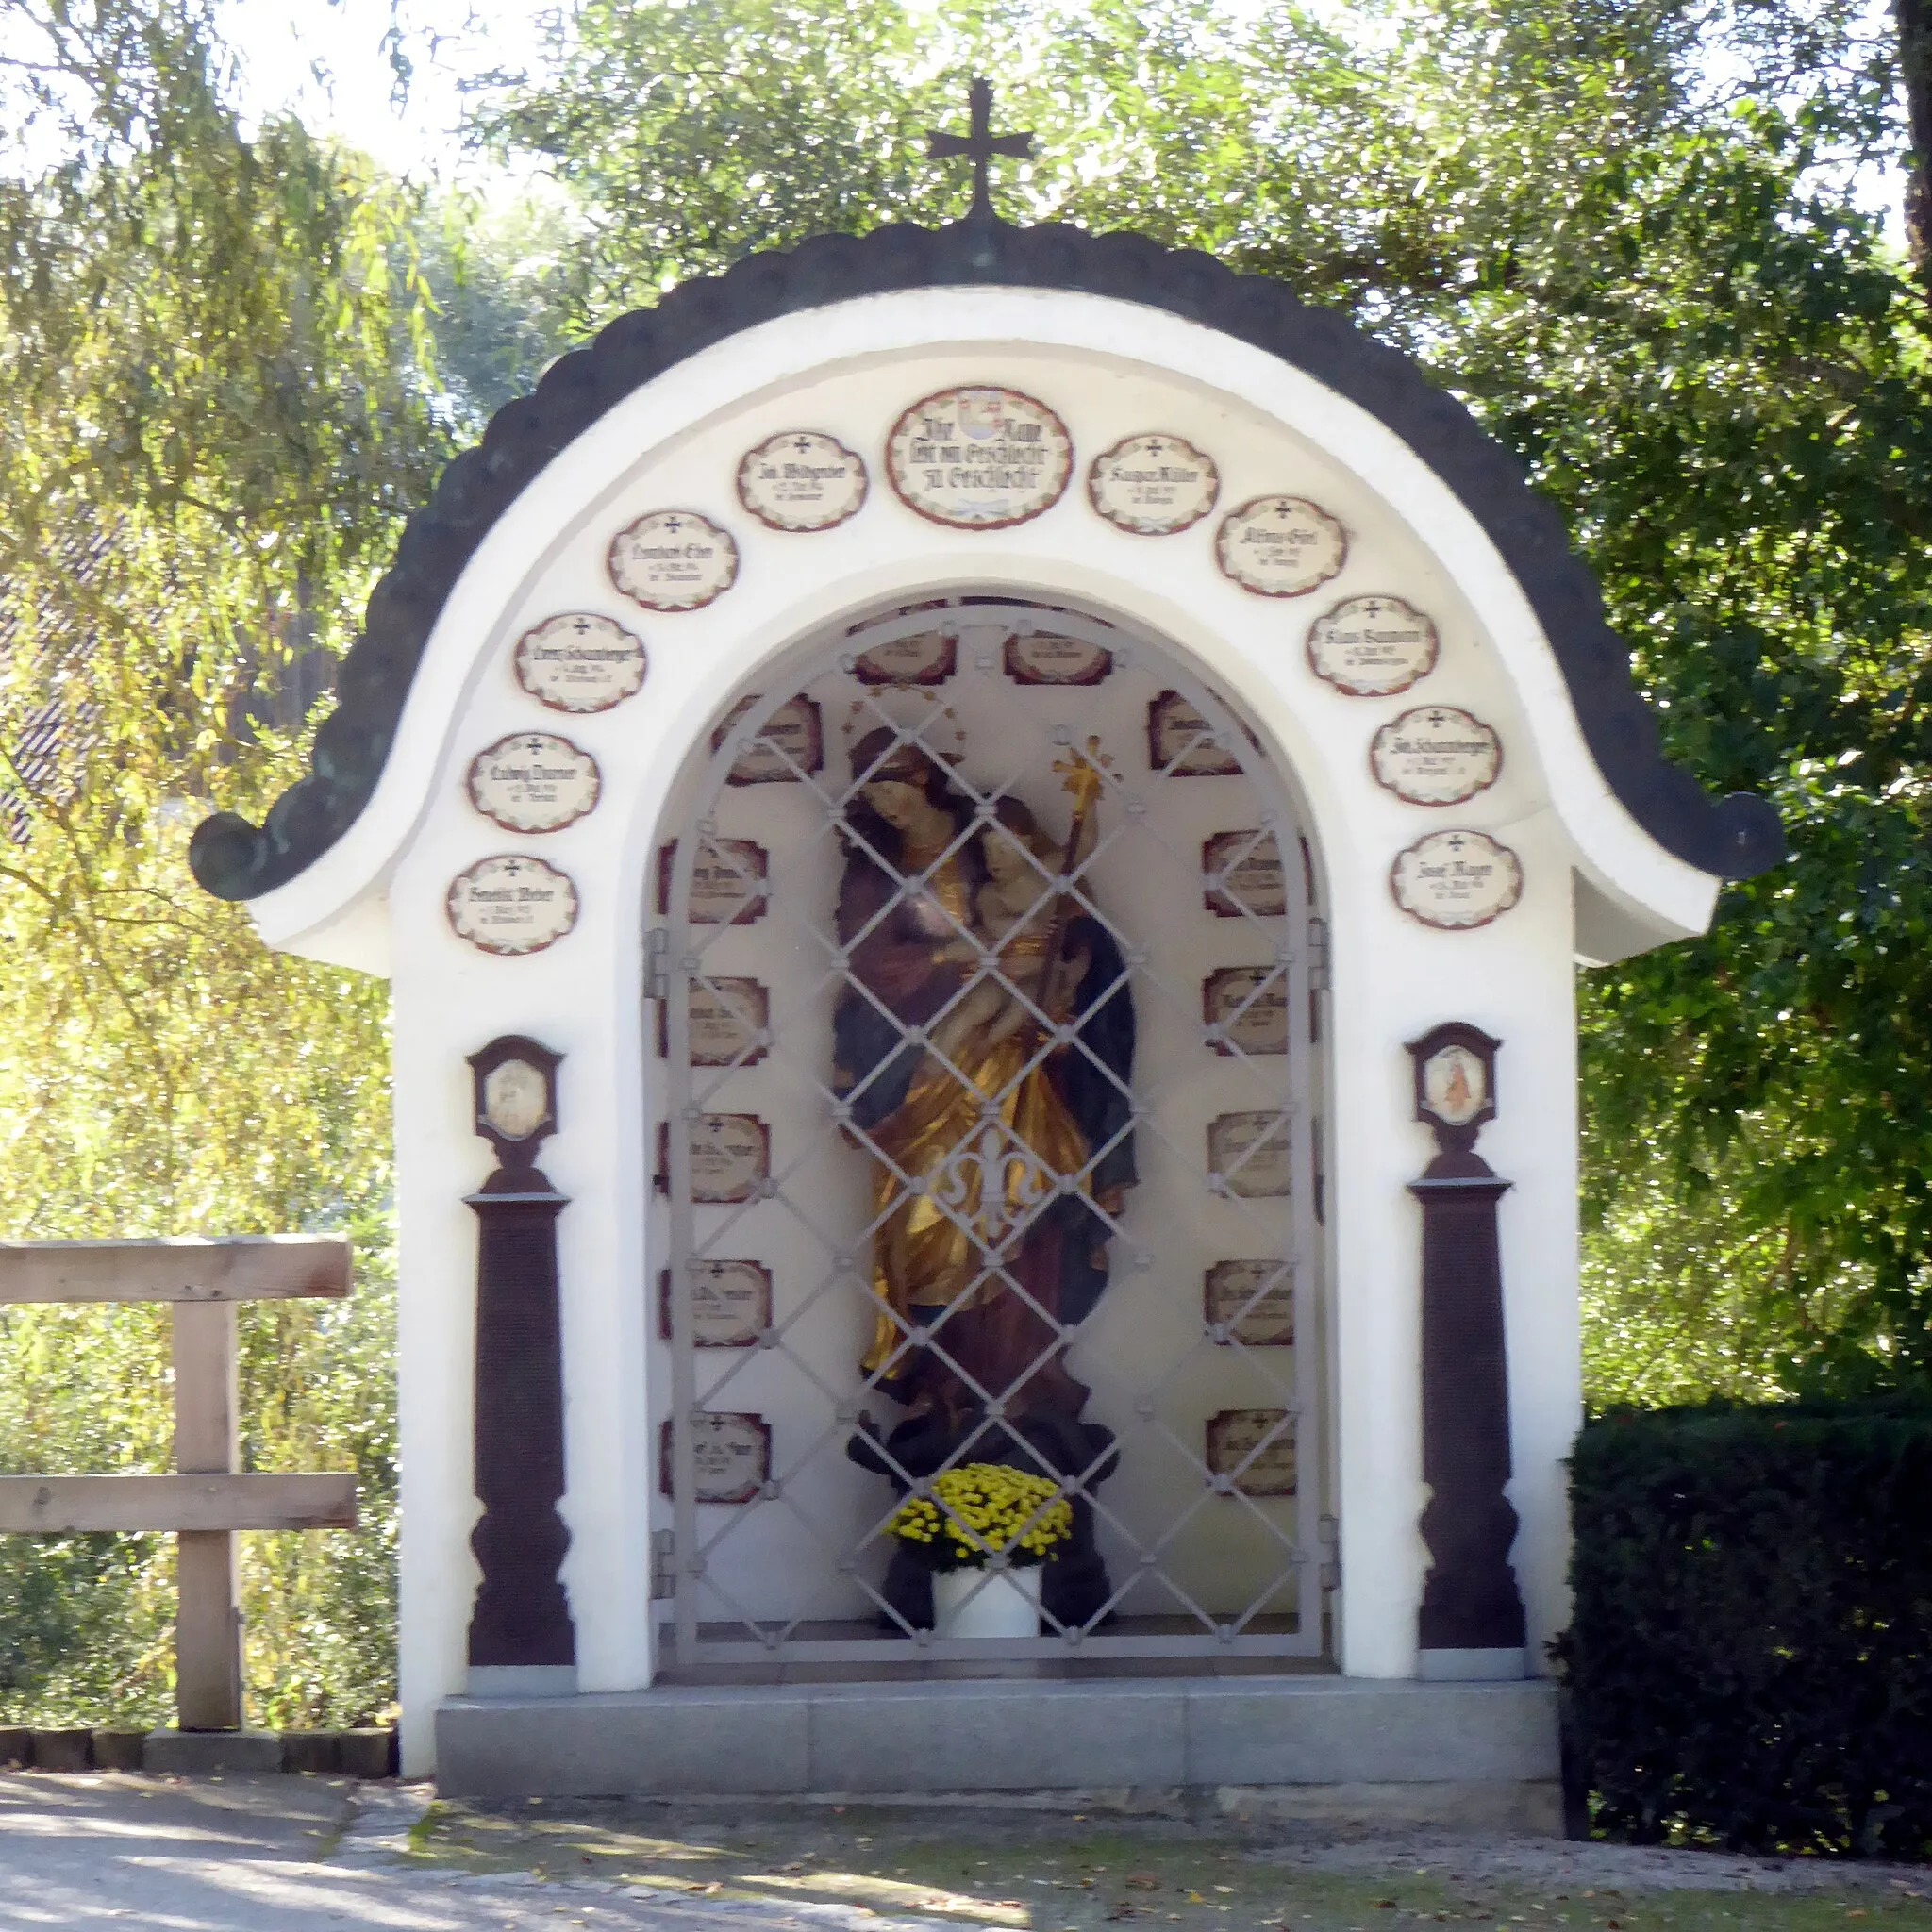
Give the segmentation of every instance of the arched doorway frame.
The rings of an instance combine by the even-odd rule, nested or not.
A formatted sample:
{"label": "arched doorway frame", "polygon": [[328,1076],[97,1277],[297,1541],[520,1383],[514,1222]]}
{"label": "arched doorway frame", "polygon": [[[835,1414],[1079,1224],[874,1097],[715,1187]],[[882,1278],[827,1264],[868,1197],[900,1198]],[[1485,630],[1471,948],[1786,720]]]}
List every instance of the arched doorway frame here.
{"label": "arched doorway frame", "polygon": [[[700,732],[670,787],[652,845],[660,858],[645,912],[666,1104],[646,1280],[662,1299],[652,1364],[653,1411],[672,1418],[656,1440],[668,1507],[654,1517],[659,1587],[672,1615],[658,1625],[659,1664],[691,1675],[770,1657],[799,1665],[903,1661],[908,1636],[926,1657],[977,1664],[1081,1651],[1097,1664],[1107,1657],[1333,1657],[1339,1540],[1335,1500],[1339,1427],[1332,1244],[1324,1197],[1330,1193],[1327,893],[1315,814],[1285,750],[1242,699],[1238,681],[1208,669],[1174,636],[1078,596],[1043,604],[1039,584],[1020,586],[974,576],[939,588],[908,615],[861,607],[808,625],[739,679],[714,716],[729,738]],[[691,1439],[678,1425],[703,1409],[688,1295],[672,1288],[697,1249],[688,1140],[676,1124],[704,1108],[706,1082],[690,1064],[691,989],[699,979],[696,929],[681,923],[702,839],[720,831],[714,814],[732,765],[793,693],[837,666],[850,672],[856,629],[869,648],[924,629],[946,628],[965,664],[1009,630],[1016,609],[1053,613],[1039,626],[1087,638],[1187,699],[1239,764],[1261,808],[1258,824],[1277,839],[1289,889],[1275,957],[1285,978],[1291,1044],[1282,1068],[1295,1176],[1286,1206],[1295,1321],[1293,1411],[1299,1480],[1293,1511],[1299,1615],[1291,1631],[1279,1617],[1250,1622],[1260,1602],[1181,1636],[1057,1627],[1051,1616],[1040,1640],[956,1640],[902,1626],[882,1636],[800,1637],[775,1620],[733,1632],[699,1613],[711,1552],[741,1518],[706,1531],[717,1511],[694,1497]],[[1218,1495],[1241,1501],[1240,1479],[1212,1478]],[[1240,1339],[1208,1323],[1208,1340],[1239,1349]],[[1149,1268],[1150,1256],[1126,1253],[1122,1264]],[[759,1344],[783,1347],[781,1323]],[[777,1501],[782,1483],[774,1479],[763,1501]]]}

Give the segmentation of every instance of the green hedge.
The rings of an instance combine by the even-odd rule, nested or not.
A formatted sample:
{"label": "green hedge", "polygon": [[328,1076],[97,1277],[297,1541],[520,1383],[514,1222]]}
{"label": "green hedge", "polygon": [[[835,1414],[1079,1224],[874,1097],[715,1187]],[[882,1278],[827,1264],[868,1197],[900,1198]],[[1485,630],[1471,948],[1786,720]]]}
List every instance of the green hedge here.
{"label": "green hedge", "polygon": [[1586,1425],[1572,1459],[1574,1624],[1554,1649],[1567,1681],[1569,1775],[1591,1788],[1596,1829],[1644,1842],[1674,1835],[1740,1848],[1917,1857],[1932,1855],[1932,1406],[1821,1407],[1617,1412]]}

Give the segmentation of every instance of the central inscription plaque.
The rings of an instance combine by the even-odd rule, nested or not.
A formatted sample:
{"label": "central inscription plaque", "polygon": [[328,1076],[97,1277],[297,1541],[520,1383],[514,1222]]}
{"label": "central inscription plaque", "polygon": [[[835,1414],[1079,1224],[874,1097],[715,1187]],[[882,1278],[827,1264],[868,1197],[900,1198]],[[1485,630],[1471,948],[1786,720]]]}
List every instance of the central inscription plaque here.
{"label": "central inscription plaque", "polygon": [[963,387],[936,392],[908,408],[896,422],[887,443],[887,471],[892,488],[908,507],[935,523],[964,529],[997,529],[1028,521],[1056,505],[1067,488],[1073,458],[1071,437],[1058,416],[1045,404],[1015,391],[991,387]]}

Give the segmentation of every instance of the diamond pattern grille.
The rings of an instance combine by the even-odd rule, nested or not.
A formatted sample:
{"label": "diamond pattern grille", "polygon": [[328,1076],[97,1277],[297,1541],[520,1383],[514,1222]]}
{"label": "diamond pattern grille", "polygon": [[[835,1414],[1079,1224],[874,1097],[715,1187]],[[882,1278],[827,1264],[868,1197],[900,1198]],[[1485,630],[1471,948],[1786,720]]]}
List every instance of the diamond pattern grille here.
{"label": "diamond pattern grille", "polygon": [[[670,965],[662,1035],[672,1104],[659,1158],[672,1259],[663,1292],[671,1422],[659,1449],[675,1548],[675,1663],[1320,1652],[1320,1326],[1307,874],[1284,787],[1228,709],[1157,645],[1091,617],[993,599],[965,600],[879,619],[728,713],[660,874]],[[945,1469],[990,1460],[1051,1474],[1076,1527],[1046,1578],[1038,1636],[968,1639],[936,1627],[918,1568],[889,1525]],[[871,675],[947,665],[936,688],[867,681]],[[1090,683],[1024,682],[1098,669]],[[728,1276],[737,1296],[699,1295]]]}

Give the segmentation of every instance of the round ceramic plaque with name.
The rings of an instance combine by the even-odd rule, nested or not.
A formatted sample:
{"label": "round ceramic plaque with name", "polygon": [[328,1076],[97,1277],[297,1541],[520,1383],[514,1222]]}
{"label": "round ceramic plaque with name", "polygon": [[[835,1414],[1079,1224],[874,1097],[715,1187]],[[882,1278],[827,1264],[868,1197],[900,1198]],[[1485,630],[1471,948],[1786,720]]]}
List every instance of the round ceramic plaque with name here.
{"label": "round ceramic plaque with name", "polygon": [[455,877],[448,890],[446,905],[449,921],[457,934],[482,951],[502,956],[521,956],[543,950],[569,933],[576,923],[578,897],[571,877],[541,860],[522,855],[500,855],[482,859]]}
{"label": "round ceramic plaque with name", "polygon": [[633,695],[642,687],[647,668],[645,648],[639,639],[608,617],[588,613],[572,613],[551,618],[521,637],[512,658],[515,676],[525,691],[554,710],[581,714],[606,710]]}
{"label": "round ceramic plaque with name", "polygon": [[1481,832],[1448,829],[1426,836],[1399,854],[1391,869],[1391,890],[1399,908],[1424,925],[1447,931],[1484,926],[1516,906],[1522,894],[1523,870],[1516,853]]}
{"label": "round ceramic plaque with name", "polygon": [[1018,391],[995,387],[962,387],[938,392],[912,405],[898,419],[886,443],[887,471],[892,488],[908,507],[935,523],[964,529],[998,529],[1028,521],[1056,505],[1067,488],[1073,461],[1072,440],[1063,423],[1046,404]]}
{"label": "round ceramic plaque with name", "polygon": [[1381,595],[1346,599],[1313,624],[1306,644],[1310,669],[1346,696],[1387,696],[1407,691],[1436,667],[1440,640],[1428,616],[1400,599]]}
{"label": "round ceramic plaque with name", "polygon": [[1217,562],[1225,575],[1255,594],[1275,597],[1305,595],[1339,574],[1347,557],[1347,535],[1339,521],[1309,500],[1289,495],[1270,495],[1252,499],[1228,514],[1220,525],[1216,545]]}
{"label": "round ceramic plaque with name", "polygon": [[1371,768],[1377,782],[1407,803],[1439,807],[1464,803],[1494,783],[1501,770],[1502,749],[1496,731],[1469,712],[1453,707],[1423,707],[1405,711],[1376,731],[1370,748]]}
{"label": "round ceramic plaque with name", "polygon": [[542,833],[563,828],[588,814],[596,805],[600,790],[600,771],[591,755],[559,736],[543,733],[524,733],[502,739],[473,758],[467,779],[470,799],[478,811],[507,831]]}
{"label": "round ceramic plaque with name", "polygon": [[1094,458],[1088,475],[1089,497],[1096,512],[1117,527],[1136,535],[1167,535],[1187,529],[1209,513],[1218,499],[1219,476],[1213,459],[1180,438],[1159,433],[1148,433],[1126,438]]}
{"label": "round ceramic plaque with name", "polygon": [[769,527],[785,532],[808,533],[833,528],[853,517],[865,503],[870,486],[863,458],[824,432],[791,431],[773,437],[744,454],[737,477],[738,495],[744,508]]}
{"label": "round ceramic plaque with name", "polygon": [[727,531],[694,511],[673,509],[648,513],[621,531],[609,546],[608,566],[613,583],[625,594],[650,610],[680,613],[706,607],[732,586],[739,569],[737,543]]}

